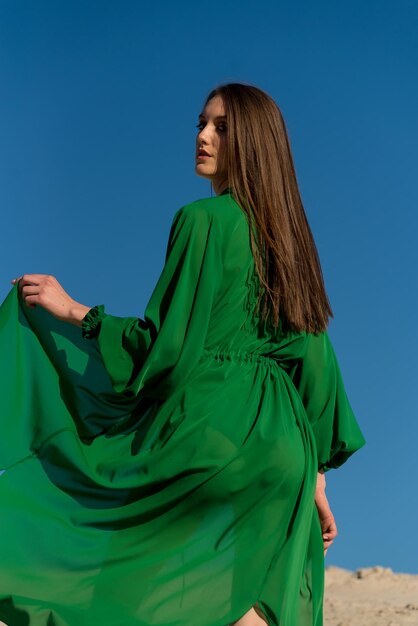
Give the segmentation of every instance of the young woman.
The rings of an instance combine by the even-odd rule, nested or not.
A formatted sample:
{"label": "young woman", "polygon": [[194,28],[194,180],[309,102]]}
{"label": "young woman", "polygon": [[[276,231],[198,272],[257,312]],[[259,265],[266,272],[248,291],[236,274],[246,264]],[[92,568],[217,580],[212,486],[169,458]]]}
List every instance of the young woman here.
{"label": "young woman", "polygon": [[[109,316],[102,305],[91,308],[74,301],[51,275],[28,274],[14,280],[15,286],[0,311],[0,358],[9,361],[0,396],[9,416],[3,428],[10,438],[2,453],[9,461],[0,479],[0,499],[9,503],[2,515],[0,582],[0,618],[9,624],[131,626],[261,626],[322,626],[324,555],[338,532],[325,495],[324,471],[341,466],[365,441],[349,404],[327,327],[331,309],[326,295],[317,252],[302,205],[284,121],[276,104],[265,92],[248,84],[230,83],[211,91],[198,120],[195,173],[210,180],[217,196],[192,202],[175,212],[169,236],[165,265],[142,318]],[[33,539],[26,540],[29,522]]]}

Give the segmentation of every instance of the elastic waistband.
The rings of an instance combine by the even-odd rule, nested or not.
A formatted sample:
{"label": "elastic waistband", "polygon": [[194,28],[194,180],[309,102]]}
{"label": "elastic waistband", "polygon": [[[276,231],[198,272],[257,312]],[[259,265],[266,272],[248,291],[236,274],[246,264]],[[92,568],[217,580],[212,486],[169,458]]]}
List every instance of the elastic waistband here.
{"label": "elastic waistband", "polygon": [[215,349],[203,348],[203,355],[223,361],[228,360],[228,361],[247,362],[264,363],[270,365],[274,364],[277,365],[277,360],[271,357],[259,354],[255,352],[249,352],[241,350],[235,350]]}

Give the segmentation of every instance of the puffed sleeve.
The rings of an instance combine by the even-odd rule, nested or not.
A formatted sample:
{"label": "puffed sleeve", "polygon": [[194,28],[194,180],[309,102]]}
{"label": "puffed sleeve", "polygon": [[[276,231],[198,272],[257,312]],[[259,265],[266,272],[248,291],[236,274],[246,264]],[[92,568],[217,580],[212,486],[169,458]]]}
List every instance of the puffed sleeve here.
{"label": "puffed sleeve", "polygon": [[307,333],[307,346],[305,354],[298,362],[293,371],[292,378],[301,398],[314,433],[318,456],[318,468],[326,471],[340,466],[355,452],[365,444],[365,440],[350,405],[335,352],[327,331],[317,334]]}
{"label": "puffed sleeve", "polygon": [[110,376],[115,391],[131,395],[141,394],[154,398],[164,398],[185,379],[197,363],[201,355],[213,303],[217,292],[222,266],[220,234],[215,215],[206,208],[193,203],[179,210],[174,216],[169,235],[164,267],[145,310],[144,319],[132,317],[123,318],[106,314],[103,305],[96,306],[88,312],[82,323],[82,334],[86,339],[96,338],[106,369]]}

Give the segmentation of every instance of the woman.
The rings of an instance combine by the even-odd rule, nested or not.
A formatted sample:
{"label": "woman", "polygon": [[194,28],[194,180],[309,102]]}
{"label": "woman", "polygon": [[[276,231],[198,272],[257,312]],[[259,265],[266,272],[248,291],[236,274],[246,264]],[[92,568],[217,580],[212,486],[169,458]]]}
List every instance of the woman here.
{"label": "woman", "polygon": [[[4,560],[0,573],[0,618],[9,624],[115,625],[254,626],[321,626],[325,553],[338,533],[325,494],[324,472],[340,465],[365,442],[347,399],[336,358],[326,330],[331,310],[325,291],[317,253],[300,198],[285,125],[275,101],[257,87],[232,82],[211,91],[199,119],[196,147],[196,173],[210,180],[217,196],[192,202],[175,213],[170,232],[164,268],[145,311],[144,320],[107,315],[102,305],[91,308],[74,301],[52,276],[29,274],[19,278],[0,313],[3,329],[0,355],[18,355],[9,360],[10,379],[5,381],[1,397],[21,435],[8,443],[9,465],[0,479],[0,498],[9,502],[2,534]],[[22,544],[24,511],[31,513],[37,546]],[[51,576],[59,573],[60,585],[51,587]],[[51,537],[55,546],[44,547]],[[19,377],[19,402],[15,389]]]}

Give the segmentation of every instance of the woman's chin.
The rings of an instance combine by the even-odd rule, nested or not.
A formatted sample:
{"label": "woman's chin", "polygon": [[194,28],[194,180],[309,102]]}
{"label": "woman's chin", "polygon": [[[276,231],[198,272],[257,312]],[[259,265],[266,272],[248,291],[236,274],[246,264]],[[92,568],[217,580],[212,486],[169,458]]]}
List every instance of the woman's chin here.
{"label": "woman's chin", "polygon": [[211,171],[205,170],[205,167],[199,164],[198,163],[195,167],[195,173],[199,176],[206,178],[212,178],[213,175]]}

